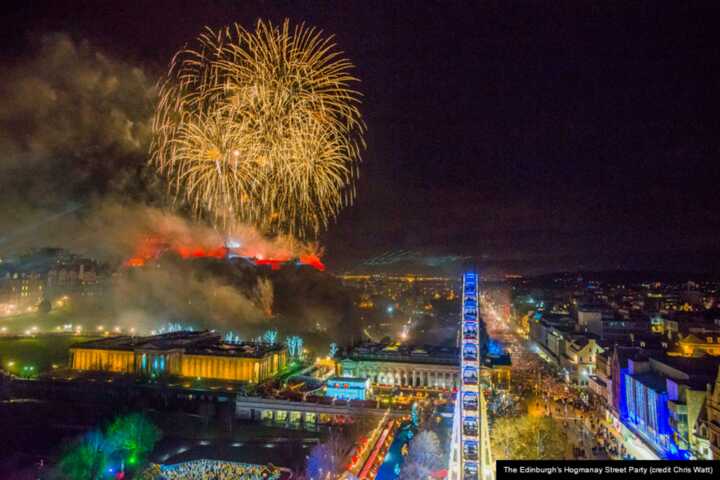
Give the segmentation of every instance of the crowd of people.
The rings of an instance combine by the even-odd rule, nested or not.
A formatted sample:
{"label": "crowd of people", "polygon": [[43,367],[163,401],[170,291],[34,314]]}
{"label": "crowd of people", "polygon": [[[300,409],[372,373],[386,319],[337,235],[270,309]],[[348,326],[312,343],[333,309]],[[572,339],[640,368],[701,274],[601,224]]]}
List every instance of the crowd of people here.
{"label": "crowd of people", "polygon": [[[565,419],[572,417],[583,425],[588,433],[588,438],[583,437],[582,444],[577,445],[575,450],[583,456],[589,455],[593,459],[633,459],[617,435],[611,432],[604,415],[604,409],[591,394],[582,400],[576,389],[565,382],[557,369],[535,358],[529,362],[524,381],[520,383],[520,394],[529,396],[537,392],[542,392],[537,400],[539,408],[543,408],[546,415],[554,416]],[[564,420],[563,426],[568,426],[568,421]]]}
{"label": "crowd of people", "polygon": [[573,433],[570,437],[573,458],[605,459],[610,458],[627,458],[627,453],[622,445],[609,431],[600,406],[594,405],[592,397],[568,384],[561,369],[546,362],[522,340],[512,335],[506,335],[505,340],[513,356],[513,380],[510,392],[506,393],[504,399],[500,394],[488,397],[489,414],[495,418],[505,416],[520,416],[525,414],[550,416],[560,421],[565,430]]}
{"label": "crowd of people", "polygon": [[154,480],[278,480],[282,472],[271,465],[267,466],[233,462],[201,459],[172,465],[153,466],[148,469],[149,475],[142,477]]}

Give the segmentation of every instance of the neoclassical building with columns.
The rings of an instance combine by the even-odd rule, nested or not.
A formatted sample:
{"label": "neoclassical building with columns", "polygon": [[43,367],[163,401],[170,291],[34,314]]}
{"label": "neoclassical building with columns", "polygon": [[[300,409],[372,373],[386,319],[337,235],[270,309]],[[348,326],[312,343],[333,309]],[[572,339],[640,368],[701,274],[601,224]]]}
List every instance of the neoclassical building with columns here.
{"label": "neoclassical building with columns", "polygon": [[340,358],[339,362],[343,376],[352,377],[368,378],[374,385],[386,385],[441,388],[450,389],[459,384],[459,349],[450,347],[388,345],[372,343],[364,343],[353,348]]}
{"label": "neoclassical building with columns", "polygon": [[209,331],[181,331],[146,337],[136,337],[120,336],[103,338],[73,345],[70,349],[70,368],[77,370],[111,372],[145,376],[168,375],[258,383],[272,377],[285,367],[287,360],[287,350],[283,345],[246,342],[240,343],[232,343],[224,342],[219,334]]}

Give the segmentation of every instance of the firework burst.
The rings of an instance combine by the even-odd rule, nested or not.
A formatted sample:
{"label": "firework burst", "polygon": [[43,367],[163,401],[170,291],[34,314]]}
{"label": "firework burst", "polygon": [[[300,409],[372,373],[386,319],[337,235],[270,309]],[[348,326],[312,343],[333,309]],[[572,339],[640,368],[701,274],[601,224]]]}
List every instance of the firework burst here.
{"label": "firework burst", "polygon": [[216,32],[208,28],[197,39],[196,46],[179,51],[172,60],[167,77],[160,86],[160,99],[153,123],[154,136],[150,162],[167,178],[171,193],[188,204],[197,216],[206,218],[219,228],[229,230],[237,222],[253,224],[268,233],[283,233],[304,237],[314,236],[327,227],[340,211],[354,200],[364,129],[359,109],[360,94],[351,87],[359,80],[351,75],[352,65],[337,48],[331,37],[324,37],[321,31],[301,25],[292,28],[286,19],[280,26],[259,20],[252,32],[236,24]]}

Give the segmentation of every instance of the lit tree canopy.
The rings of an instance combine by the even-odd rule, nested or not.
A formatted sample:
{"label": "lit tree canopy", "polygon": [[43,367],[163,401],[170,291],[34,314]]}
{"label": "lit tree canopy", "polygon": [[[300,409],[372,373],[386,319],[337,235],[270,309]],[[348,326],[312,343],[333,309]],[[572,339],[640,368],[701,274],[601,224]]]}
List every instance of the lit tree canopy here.
{"label": "lit tree canopy", "polygon": [[274,329],[268,329],[270,330],[265,331],[262,337],[263,341],[264,342],[270,344],[275,344],[277,340],[278,335],[278,331]]}
{"label": "lit tree canopy", "polygon": [[301,359],[303,354],[303,345],[304,343],[302,338],[298,336],[291,336],[286,339],[286,344],[288,349],[288,353],[291,358],[296,359]]}
{"label": "lit tree canopy", "polygon": [[134,471],[141,466],[154,448],[161,435],[160,431],[148,418],[141,414],[132,414],[116,418],[105,431],[94,430],[86,434],[68,448],[63,455],[58,466],[58,473],[60,478],[70,480],[98,480],[106,478],[107,468],[112,467],[118,471],[125,466]]}
{"label": "lit tree canopy", "polygon": [[228,343],[237,344],[241,343],[241,339],[239,335],[233,331],[227,331],[224,337],[224,341]]}
{"label": "lit tree canopy", "polygon": [[107,432],[108,442],[114,451],[122,453],[126,458],[128,464],[132,466],[142,462],[153,449],[156,443],[160,439],[161,434],[158,428],[143,414],[136,413],[116,418],[108,428]]}
{"label": "lit tree canopy", "polygon": [[70,480],[96,480],[101,479],[109,459],[109,449],[105,438],[102,432],[98,430],[93,430],[85,435],[77,442],[68,449],[62,458],[59,465],[60,472],[63,478]]}
{"label": "lit tree canopy", "polygon": [[491,437],[493,445],[493,456],[498,459],[563,459],[565,455],[565,450],[567,443],[567,432],[559,425],[557,420],[549,417],[538,417],[526,415],[527,416],[501,418],[494,424]]}

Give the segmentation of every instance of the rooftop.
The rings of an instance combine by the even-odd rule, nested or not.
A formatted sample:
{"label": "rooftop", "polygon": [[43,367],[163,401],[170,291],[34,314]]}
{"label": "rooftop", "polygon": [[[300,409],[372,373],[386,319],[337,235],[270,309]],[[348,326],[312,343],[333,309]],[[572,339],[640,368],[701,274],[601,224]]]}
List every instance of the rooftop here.
{"label": "rooftop", "polygon": [[203,331],[180,331],[145,337],[129,336],[121,336],[109,337],[76,344],[70,348],[136,351],[137,350],[156,350],[160,351],[175,350],[180,350],[188,354],[222,356],[252,357],[257,358],[262,357],[269,353],[283,350],[284,346],[278,344],[256,343],[252,342],[230,343],[224,342],[219,334],[208,330]]}
{"label": "rooftop", "polygon": [[720,366],[720,357],[713,357],[709,356],[701,357],[680,357],[663,355],[665,356],[653,356],[652,361],[669,366],[674,369],[685,374],[691,378],[698,378],[704,380],[712,380],[716,375]]}
{"label": "rooftop", "polygon": [[457,365],[459,362],[460,350],[455,347],[446,347],[426,345],[407,345],[372,343],[367,342],[356,346],[349,350],[343,357],[352,360],[361,360],[390,361],[412,363],[424,363]]}
{"label": "rooftop", "polygon": [[667,391],[666,378],[659,374],[654,372],[646,372],[644,373],[629,375],[634,378],[634,379],[648,388],[658,393],[662,393]]}
{"label": "rooftop", "polygon": [[340,376],[342,377],[332,377],[328,378],[326,382],[329,384],[334,382],[335,383],[351,383],[366,382],[368,378],[356,377],[344,377]]}

